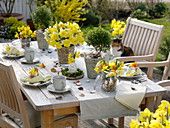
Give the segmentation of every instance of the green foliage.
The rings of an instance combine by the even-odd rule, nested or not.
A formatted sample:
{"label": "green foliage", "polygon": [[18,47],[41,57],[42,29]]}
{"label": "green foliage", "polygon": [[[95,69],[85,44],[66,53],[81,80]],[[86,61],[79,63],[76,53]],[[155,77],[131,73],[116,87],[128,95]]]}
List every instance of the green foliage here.
{"label": "green foliage", "polygon": [[75,77],[80,76],[84,74],[82,70],[78,68],[77,71],[78,72],[72,73],[71,73],[67,70],[70,70],[68,68],[64,68],[61,72],[62,72],[62,75],[69,77]]}
{"label": "green foliage", "polygon": [[15,18],[14,17],[10,17],[4,20],[5,25],[0,27],[0,37],[6,39],[14,39],[14,37],[17,31],[17,28],[22,26],[26,26],[26,23],[23,21],[19,21]]}
{"label": "green foliage", "polygon": [[109,48],[111,43],[111,34],[107,31],[100,27],[96,27],[98,28],[95,28],[87,33],[86,41],[88,45],[92,45],[96,50],[97,51],[101,51],[105,49],[105,48]]}
{"label": "green foliage", "polygon": [[110,21],[116,17],[117,18],[119,17],[117,17],[119,13],[119,12],[123,11],[125,13],[127,12],[123,10],[125,10],[126,2],[121,2],[118,0],[95,0],[92,5],[91,4],[93,10],[97,15],[101,16],[102,20],[108,20],[108,22],[112,22]]}
{"label": "green foliage", "polygon": [[79,23],[81,27],[82,25],[85,26],[91,25],[96,26],[98,26],[100,22],[101,18],[100,16],[96,15],[90,10],[89,9],[88,13],[84,14],[81,15],[81,18],[86,18],[86,20],[84,21],[80,21]]}
{"label": "green foliage", "polygon": [[170,37],[166,37],[162,42],[159,49],[159,52],[161,56],[161,60],[166,60],[168,57],[170,50]]}
{"label": "green foliage", "polygon": [[52,22],[52,14],[50,10],[51,9],[49,9],[45,6],[39,6],[41,7],[37,7],[34,11],[31,16],[34,24],[35,24],[37,30],[38,29],[44,29],[49,27],[49,26]]}
{"label": "green foliage", "polygon": [[12,25],[17,23],[19,21],[14,17],[10,17],[6,19],[4,19],[5,24],[9,26],[13,26]]}
{"label": "green foliage", "polygon": [[163,17],[166,13],[168,9],[165,3],[157,3],[155,6],[154,12],[155,10],[154,17],[158,18]]}
{"label": "green foliage", "polygon": [[142,4],[140,4],[138,6],[135,10],[141,9],[139,10],[143,11],[148,11],[148,7],[147,9],[146,4],[140,3]]}
{"label": "green foliage", "polygon": [[139,9],[136,10],[130,14],[131,17],[139,19],[148,18],[151,16],[149,15],[148,14],[146,11],[143,11]]}
{"label": "green foliage", "polygon": [[167,12],[168,9],[165,3],[156,3],[151,6],[148,4],[149,5],[143,4],[139,4],[139,6],[133,11],[132,12],[130,16],[134,18],[142,19],[143,18],[159,18],[164,17]]}

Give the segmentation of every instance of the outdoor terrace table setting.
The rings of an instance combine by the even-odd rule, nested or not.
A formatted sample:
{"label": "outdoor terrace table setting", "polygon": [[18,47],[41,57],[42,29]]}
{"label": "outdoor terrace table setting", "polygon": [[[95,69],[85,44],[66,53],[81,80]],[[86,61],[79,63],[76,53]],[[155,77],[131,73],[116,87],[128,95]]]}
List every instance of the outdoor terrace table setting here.
{"label": "outdoor terrace table setting", "polygon": [[[22,91],[34,108],[36,110],[41,112],[41,126],[45,128],[48,127],[54,127],[54,115],[62,115],[76,113],[80,113],[80,119],[83,120],[93,119],[110,118],[118,118],[126,116],[132,116],[136,115],[138,111],[128,107],[122,104],[115,99],[118,90],[111,92],[106,92],[101,89],[101,81],[96,81],[92,79],[87,78],[86,69],[83,57],[78,58],[76,62],[77,66],[84,71],[84,78],[77,80],[66,80],[66,87],[69,87],[65,91],[61,92],[57,91],[51,91],[48,86],[52,86],[52,81],[45,83],[47,84],[35,85],[30,84],[24,85],[21,81],[21,77],[28,75],[28,72],[35,67],[38,68],[39,72],[42,76],[50,76],[57,75],[57,73],[51,72],[51,68],[55,68],[54,66],[58,61],[57,56],[57,52],[53,47],[49,47],[50,50],[42,50],[38,49],[36,40],[31,42],[31,46],[36,52],[34,58],[38,60],[33,63],[23,63],[23,56],[15,57],[9,57],[2,54],[4,50],[7,45],[11,45],[11,43],[0,43],[0,50],[2,61],[10,63],[13,65],[18,81],[19,86],[20,85]],[[145,85],[146,89],[144,95],[143,99],[147,98],[146,105],[150,110],[154,110],[158,103],[153,99],[159,99],[166,91],[166,90],[149,79],[145,78],[147,80],[141,83]],[[118,81],[117,87],[121,82],[121,87],[123,83],[128,84],[131,88],[130,92],[132,92],[131,99],[130,103],[137,102],[133,100],[135,93],[135,87],[131,87],[132,83],[131,82],[132,79],[123,78]],[[44,68],[36,67],[42,62],[46,67]],[[95,81],[97,84],[95,91],[93,90]],[[21,44],[14,44],[19,49]],[[76,48],[81,50],[80,45]],[[64,67],[69,65],[60,65]],[[92,94],[92,90],[94,91]]]}

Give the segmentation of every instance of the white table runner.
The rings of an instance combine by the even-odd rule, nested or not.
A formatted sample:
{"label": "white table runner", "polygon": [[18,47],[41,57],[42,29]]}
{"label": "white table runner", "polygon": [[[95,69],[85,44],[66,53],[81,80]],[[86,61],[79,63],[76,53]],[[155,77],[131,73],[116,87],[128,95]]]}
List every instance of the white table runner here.
{"label": "white table runner", "polygon": [[[96,93],[92,94],[91,94],[89,90],[93,89],[94,80],[92,80],[91,78],[90,83],[86,83],[86,80],[88,79],[83,78],[85,79],[80,79],[81,83],[82,83],[81,88],[82,86],[84,90],[80,91],[78,88],[80,87],[73,84],[73,81],[67,81],[69,82],[68,84],[72,86],[72,91],[75,96],[79,99],[80,103],[80,109],[81,111],[80,116],[81,120],[93,119],[112,118],[116,118],[126,116],[134,116],[139,112],[135,110],[132,110],[119,103],[119,102],[114,99],[116,92],[106,92],[102,90],[100,85],[98,85],[96,89]],[[82,93],[83,95],[83,96],[81,95]]]}

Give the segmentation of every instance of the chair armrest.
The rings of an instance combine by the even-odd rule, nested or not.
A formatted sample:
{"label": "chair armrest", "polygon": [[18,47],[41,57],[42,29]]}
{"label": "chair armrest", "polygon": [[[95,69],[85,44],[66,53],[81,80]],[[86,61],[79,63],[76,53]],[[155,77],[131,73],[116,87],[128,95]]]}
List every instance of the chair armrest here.
{"label": "chair armrest", "polygon": [[138,66],[141,67],[157,67],[166,66],[170,63],[167,61],[163,61],[159,62],[138,62]]}
{"label": "chair armrest", "polygon": [[117,57],[113,59],[117,59],[117,60],[126,62],[129,61],[141,61],[145,60],[149,61],[153,59],[154,55],[152,54],[148,55],[138,56],[133,56],[121,57]]}
{"label": "chair armrest", "polygon": [[156,83],[163,87],[168,86],[170,86],[170,80],[162,80],[164,81],[160,81]]}

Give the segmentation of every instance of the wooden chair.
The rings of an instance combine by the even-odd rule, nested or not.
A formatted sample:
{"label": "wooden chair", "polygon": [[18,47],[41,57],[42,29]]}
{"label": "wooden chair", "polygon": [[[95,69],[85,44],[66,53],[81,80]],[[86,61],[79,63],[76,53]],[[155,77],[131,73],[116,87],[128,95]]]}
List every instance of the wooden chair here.
{"label": "wooden chair", "polygon": [[[40,112],[35,111],[34,109],[28,101],[24,101],[20,90],[20,85],[17,81],[12,65],[2,62],[0,62],[0,127],[5,128],[19,128],[21,124],[23,128],[34,128],[38,126],[40,126]],[[71,126],[74,128],[77,128],[78,126],[78,120],[77,115],[73,114],[74,115],[70,115],[59,117],[54,117],[56,118],[55,125],[60,128]]]}
{"label": "wooden chair", "polygon": [[165,88],[166,89],[167,89],[166,95],[165,93],[162,97],[157,97],[155,100],[156,103],[155,108],[156,110],[157,108],[157,107],[160,103],[160,102],[162,99],[170,101],[170,80],[168,80],[168,78],[170,75],[170,53],[169,51],[169,55],[166,61],[156,62],[144,62],[146,63],[142,62],[138,62],[139,67],[153,67],[151,68],[156,67],[163,67],[164,65],[164,69],[162,77],[162,81],[157,82],[157,84],[158,84]]}
{"label": "wooden chair", "polygon": [[[158,25],[135,19],[132,19],[130,16],[127,20],[126,27],[122,40],[123,45],[131,47],[134,52],[134,54],[135,56],[124,57],[120,57],[116,58],[118,59],[125,62],[128,61],[155,61],[156,56],[157,54],[161,39],[164,28],[164,26],[162,25]],[[148,72],[149,72],[148,77],[151,78],[152,74],[152,68],[149,68]]]}
{"label": "wooden chair", "polygon": [[[164,26],[162,25],[158,25],[135,19],[134,19],[130,17],[127,20],[126,27],[122,40],[123,45],[128,46],[133,50],[135,56],[120,57],[114,58],[117,59],[120,61],[125,61],[123,62],[132,61],[155,61],[156,56],[157,54],[161,39],[164,28]],[[150,67],[148,69],[148,78],[150,78],[151,80],[152,75],[153,69],[154,68]],[[120,117],[122,118],[119,118],[119,127],[123,127],[124,123],[124,117]],[[113,123],[113,119],[111,117],[109,120],[108,118],[108,123],[111,124]]]}

